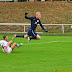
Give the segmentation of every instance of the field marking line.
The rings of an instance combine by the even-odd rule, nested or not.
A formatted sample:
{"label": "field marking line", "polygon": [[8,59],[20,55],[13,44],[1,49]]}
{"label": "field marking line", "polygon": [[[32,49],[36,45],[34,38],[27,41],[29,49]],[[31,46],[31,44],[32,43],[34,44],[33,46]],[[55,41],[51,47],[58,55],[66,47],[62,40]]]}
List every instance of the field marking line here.
{"label": "field marking line", "polygon": [[29,45],[40,44],[50,43],[61,42],[72,42],[72,41],[49,41],[51,42],[46,42],[36,43],[24,44],[22,45]]}

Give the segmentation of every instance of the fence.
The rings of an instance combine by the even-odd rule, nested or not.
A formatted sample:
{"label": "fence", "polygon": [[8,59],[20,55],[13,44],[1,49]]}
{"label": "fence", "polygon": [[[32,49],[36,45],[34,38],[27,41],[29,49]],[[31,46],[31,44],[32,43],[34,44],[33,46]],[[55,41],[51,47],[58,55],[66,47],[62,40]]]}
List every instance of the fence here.
{"label": "fence", "polygon": [[[25,23],[0,23],[0,33],[28,33],[26,32],[26,26],[30,26],[31,24],[25,24]],[[60,26],[61,28],[61,32],[64,33],[64,26],[70,26],[71,29],[72,31],[72,24],[41,24],[47,27],[47,26]],[[21,28],[18,29],[18,28],[16,28],[18,26],[20,27],[20,26],[23,26]],[[23,31],[19,31],[19,29],[23,30]],[[37,32],[37,33],[43,33],[43,32]],[[15,30],[18,30],[18,31],[15,32]],[[9,31],[9,29],[11,29],[11,31]],[[27,27],[28,29],[30,29]],[[13,26],[16,26],[16,27]],[[8,26],[10,26],[8,27]],[[14,29],[13,28],[14,28]],[[4,30],[3,29],[4,29]],[[2,30],[3,30],[3,31]],[[8,30],[8,31],[7,31]],[[13,30],[14,30],[14,31]]]}

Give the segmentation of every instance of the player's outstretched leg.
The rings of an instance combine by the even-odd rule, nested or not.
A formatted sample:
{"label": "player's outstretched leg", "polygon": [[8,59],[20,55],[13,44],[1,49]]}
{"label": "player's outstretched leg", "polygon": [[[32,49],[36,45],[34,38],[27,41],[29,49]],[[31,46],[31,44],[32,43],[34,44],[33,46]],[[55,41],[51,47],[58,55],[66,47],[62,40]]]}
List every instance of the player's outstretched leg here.
{"label": "player's outstretched leg", "polygon": [[16,34],[11,38],[14,39],[16,38]]}
{"label": "player's outstretched leg", "polygon": [[15,39],[16,37],[20,37],[24,38],[24,35],[17,35],[15,34],[12,39]]}
{"label": "player's outstretched leg", "polygon": [[15,46],[19,47],[23,45],[22,43],[20,44],[15,43],[11,46],[12,50],[16,47]]}
{"label": "player's outstretched leg", "polygon": [[19,43],[21,44],[18,44],[15,46],[19,47],[23,45],[23,43]]}
{"label": "player's outstretched leg", "polygon": [[28,35],[17,35],[15,34],[12,39],[14,39],[18,37],[27,38],[28,38]]}

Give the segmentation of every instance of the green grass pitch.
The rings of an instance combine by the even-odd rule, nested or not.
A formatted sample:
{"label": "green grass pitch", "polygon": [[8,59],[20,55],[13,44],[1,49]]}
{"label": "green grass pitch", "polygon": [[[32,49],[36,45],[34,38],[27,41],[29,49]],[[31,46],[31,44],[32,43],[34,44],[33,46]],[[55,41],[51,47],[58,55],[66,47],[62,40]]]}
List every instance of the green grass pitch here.
{"label": "green grass pitch", "polygon": [[[14,42],[21,43],[25,44],[19,48],[16,47],[11,54],[6,54],[6,53],[4,54],[1,49],[2,49],[0,46],[0,72],[72,72],[69,70],[72,70],[72,36],[41,36],[41,40],[31,40],[30,44],[27,43],[27,39],[21,38],[17,38],[12,41]],[[7,36],[9,37],[9,40],[7,41],[11,40],[12,36],[12,35]],[[2,36],[4,35],[0,35],[0,40],[2,40]]]}

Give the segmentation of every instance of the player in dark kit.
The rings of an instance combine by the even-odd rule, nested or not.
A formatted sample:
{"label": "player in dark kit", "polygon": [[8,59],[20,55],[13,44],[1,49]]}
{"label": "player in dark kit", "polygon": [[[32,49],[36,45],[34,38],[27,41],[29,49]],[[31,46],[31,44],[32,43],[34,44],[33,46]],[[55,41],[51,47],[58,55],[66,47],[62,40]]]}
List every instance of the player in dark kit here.
{"label": "player in dark kit", "polygon": [[[30,42],[31,39],[40,39],[40,37],[35,31],[38,24],[40,25],[45,32],[49,32],[47,31],[46,31],[41,23],[40,19],[41,15],[41,13],[40,12],[36,12],[36,16],[34,17],[27,17],[27,14],[29,13],[25,13],[25,17],[26,19],[30,19],[31,21],[31,26],[27,33],[27,35],[14,35],[12,39],[17,38],[15,37],[19,37],[28,38],[28,42]],[[30,38],[30,36],[31,36],[31,37]]]}

